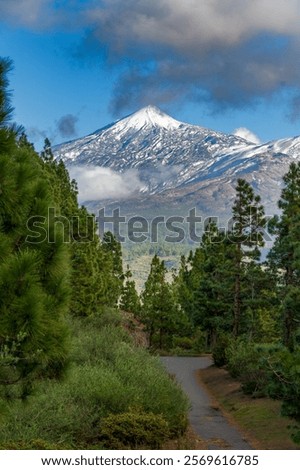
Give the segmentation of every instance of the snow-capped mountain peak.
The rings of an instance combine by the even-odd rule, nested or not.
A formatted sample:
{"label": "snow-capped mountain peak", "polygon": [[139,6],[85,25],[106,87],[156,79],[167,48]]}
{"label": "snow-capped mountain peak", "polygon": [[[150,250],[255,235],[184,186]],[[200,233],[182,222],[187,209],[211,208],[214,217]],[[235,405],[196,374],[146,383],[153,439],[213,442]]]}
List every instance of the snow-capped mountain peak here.
{"label": "snow-capped mountain peak", "polygon": [[173,129],[177,129],[183,124],[170,116],[163,112],[158,108],[152,105],[149,105],[132,114],[127,117],[122,119],[116,123],[117,128],[121,127],[123,131],[134,128],[134,129],[139,130],[144,128],[155,127],[159,127],[170,130]]}
{"label": "snow-capped mountain peak", "polygon": [[204,213],[216,211],[225,204],[229,207],[234,197],[236,180],[240,177],[247,179],[262,196],[270,211],[276,210],[282,177],[287,170],[291,161],[300,160],[300,137],[285,139],[259,144],[255,144],[236,135],[226,134],[209,129],[177,121],[154,106],[148,106],[85,137],[53,147],[54,158],[62,159],[70,169],[77,167],[105,168],[103,180],[97,181],[97,185],[106,187],[111,173],[118,174],[118,178],[126,178],[128,174],[133,175],[139,179],[139,185],[130,184],[135,209],[138,200],[144,205],[145,198],[149,198],[149,205],[154,197],[155,203],[163,201],[175,206],[187,204],[191,207],[200,206]]}

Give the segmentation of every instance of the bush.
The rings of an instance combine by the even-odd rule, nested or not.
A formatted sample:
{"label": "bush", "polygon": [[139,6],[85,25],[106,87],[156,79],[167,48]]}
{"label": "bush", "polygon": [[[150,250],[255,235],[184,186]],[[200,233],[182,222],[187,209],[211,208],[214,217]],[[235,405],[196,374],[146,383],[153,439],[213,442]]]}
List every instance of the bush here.
{"label": "bush", "polygon": [[178,348],[186,350],[192,350],[194,345],[193,339],[188,337],[173,337],[173,346],[176,348]]}
{"label": "bush", "polygon": [[197,328],[195,332],[192,337],[185,336],[181,337],[173,336],[173,345],[172,354],[179,354],[186,351],[192,353],[197,354],[204,353],[205,349],[206,336],[204,332]]}
{"label": "bush", "polygon": [[269,366],[273,373],[271,382],[269,388],[269,394],[273,397],[283,400],[283,414],[287,416],[293,417],[299,421],[300,421],[300,348],[297,348],[293,353],[286,348],[282,347],[272,357],[269,362]]}
{"label": "bush", "polygon": [[127,344],[123,344],[116,352],[114,367],[118,376],[123,384],[124,394],[133,397],[129,405],[141,407],[144,411],[162,415],[166,419],[169,424],[170,431],[175,435],[182,433],[186,429],[187,423],[186,417],[189,404],[187,399],[178,385],[169,378],[159,358],[150,356],[148,352],[140,348],[137,349]]}
{"label": "bush", "polygon": [[[269,393],[271,397],[283,400],[282,401],[282,407],[281,411],[283,415],[294,419],[300,424],[300,348],[298,347],[292,352],[283,346],[278,348],[268,362],[269,367],[272,372],[272,379],[269,385]],[[292,436],[293,440],[297,443],[300,443],[300,427],[296,425],[293,429]]]}
{"label": "bush", "polygon": [[270,385],[272,382],[274,374],[270,365],[272,358],[276,356],[277,352],[281,350],[283,346],[276,344],[259,344],[237,340],[227,348],[226,353],[228,362],[227,365],[229,371],[233,377],[237,377],[241,383],[243,391],[254,396],[264,396],[269,395]]}
{"label": "bush", "polygon": [[169,431],[168,424],[162,415],[158,415],[151,412],[147,413],[140,410],[129,410],[128,412],[117,414],[112,414],[101,420],[100,433],[100,438],[106,449],[133,449],[140,448],[159,449],[164,441],[169,438]]}
{"label": "bush", "polygon": [[180,387],[169,378],[158,357],[151,357],[147,351],[134,346],[130,338],[120,327],[108,324],[99,328],[100,318],[86,318],[84,319],[73,319],[69,326],[73,331],[73,340],[72,361],[64,381],[42,380],[37,388],[36,395],[28,398],[26,404],[19,402],[6,402],[0,429],[0,442],[10,442],[30,448],[30,442],[40,439],[56,448],[89,448],[94,445],[101,445],[99,424],[109,416],[125,415],[134,409],[147,415],[152,414],[161,418],[168,424],[168,433],[176,436],[186,430],[188,402]]}
{"label": "bush", "polygon": [[217,367],[221,367],[225,365],[227,362],[226,351],[227,349],[234,340],[234,339],[231,335],[224,333],[223,333],[218,336],[218,340],[212,351],[212,355],[214,362],[214,363]]}
{"label": "bush", "polygon": [[240,381],[244,392],[250,394],[260,394],[264,395],[266,392],[267,381],[268,379],[266,370],[262,366],[261,355],[258,351],[255,344],[251,343],[245,343],[241,341],[236,341],[227,348],[226,352],[228,361],[227,366],[229,371],[233,377],[237,377]]}

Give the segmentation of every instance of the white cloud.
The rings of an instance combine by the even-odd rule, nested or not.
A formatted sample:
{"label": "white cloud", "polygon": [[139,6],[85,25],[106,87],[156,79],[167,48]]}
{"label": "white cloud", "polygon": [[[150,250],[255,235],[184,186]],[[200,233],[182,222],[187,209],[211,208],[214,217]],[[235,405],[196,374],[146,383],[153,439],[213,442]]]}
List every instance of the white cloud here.
{"label": "white cloud", "polygon": [[210,44],[236,44],[244,38],[261,31],[282,34],[299,35],[300,9],[298,0],[197,0],[147,0],[104,0],[95,2],[94,0],[71,0],[62,3],[56,0],[0,0],[0,19],[14,19],[25,25],[54,24],[56,20],[64,21],[67,26],[71,15],[77,26],[95,27],[99,36],[106,36],[108,32],[110,44],[117,49],[127,45],[133,41],[155,44],[169,45],[186,51],[197,44],[203,48]]}
{"label": "white cloud", "polygon": [[255,134],[250,130],[244,127],[242,127],[234,130],[233,135],[235,135],[243,138],[250,142],[257,144],[260,144],[261,142],[258,136]]}
{"label": "white cloud", "polygon": [[[212,105],[217,110],[228,108],[241,108],[253,103],[262,98],[268,99],[285,88],[294,91],[300,90],[300,72],[298,60],[298,43],[300,39],[300,15],[299,0],[198,0],[126,0],[104,0],[98,5],[83,12],[84,21],[89,28],[86,44],[88,49],[92,44],[105,49],[111,64],[122,65],[122,70],[117,81],[112,102],[112,110],[117,114],[151,102],[160,105],[176,101],[203,101]],[[129,59],[127,69],[123,59],[124,55]]]}
{"label": "white cloud", "polygon": [[127,198],[135,192],[142,188],[145,185],[140,181],[137,170],[129,170],[123,173],[117,173],[108,168],[93,166],[86,167],[82,166],[69,167],[70,176],[77,181],[79,190],[79,198],[81,202],[95,200],[112,199],[116,198],[120,199]]}
{"label": "white cloud", "polygon": [[117,50],[132,45],[133,41],[140,43],[153,44],[159,44],[172,47],[189,52],[197,45],[202,49],[212,45],[220,44],[224,46],[237,44],[244,39],[260,32],[266,32],[280,34],[299,35],[300,9],[298,0],[245,0],[241,1],[233,0],[166,0],[126,0],[105,0],[100,7],[92,8],[85,13],[87,22],[96,26],[100,38],[105,37],[110,32],[110,44]]}

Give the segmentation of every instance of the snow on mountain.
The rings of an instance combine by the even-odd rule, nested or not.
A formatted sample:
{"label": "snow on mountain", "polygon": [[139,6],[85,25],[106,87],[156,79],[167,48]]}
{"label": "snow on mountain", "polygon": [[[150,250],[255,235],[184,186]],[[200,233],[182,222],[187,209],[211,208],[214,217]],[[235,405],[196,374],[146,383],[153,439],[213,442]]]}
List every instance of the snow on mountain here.
{"label": "snow on mountain", "polygon": [[159,204],[167,202],[177,208],[179,204],[200,207],[202,211],[223,210],[231,203],[234,196],[234,188],[237,178],[241,177],[250,181],[272,211],[276,210],[276,204],[280,194],[281,179],[292,160],[300,158],[300,137],[283,139],[263,144],[255,144],[235,135],[230,135],[175,120],[154,106],[149,106],[131,115],[82,138],[56,146],[53,151],[56,158],[61,158],[71,170],[73,166],[80,167],[101,167],[125,175],[134,170],[138,173],[141,184],[135,185],[132,198],[137,206],[142,200],[144,208],[146,199],[149,207],[152,203]]}
{"label": "snow on mountain", "polygon": [[183,124],[164,113],[158,108],[154,106],[148,106],[138,111],[131,115],[126,118],[119,121],[115,124],[115,130],[120,132],[121,135],[132,129],[136,129],[138,131],[148,128],[155,127],[161,128],[169,130],[177,129]]}

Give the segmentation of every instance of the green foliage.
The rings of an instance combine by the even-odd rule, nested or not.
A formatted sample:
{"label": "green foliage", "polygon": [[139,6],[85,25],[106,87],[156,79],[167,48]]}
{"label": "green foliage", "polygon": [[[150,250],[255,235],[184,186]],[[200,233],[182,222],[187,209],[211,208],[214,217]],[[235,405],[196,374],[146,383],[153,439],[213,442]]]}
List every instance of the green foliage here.
{"label": "green foliage", "polygon": [[192,338],[188,337],[174,337],[173,340],[173,345],[176,349],[177,348],[185,350],[193,350],[194,344],[194,342]]}
{"label": "green foliage", "polygon": [[[72,338],[72,350],[70,367],[63,381],[42,380],[35,394],[27,399],[26,406],[18,402],[11,402],[7,404],[2,420],[0,431],[0,443],[23,443],[23,448],[31,448],[33,440],[40,439],[50,446],[61,448],[88,448],[92,446],[103,447],[106,439],[102,433],[106,418],[114,421],[125,426],[125,422],[132,416],[133,421],[129,428],[135,426],[136,434],[134,438],[134,430],[128,432],[128,439],[141,439],[141,426],[149,419],[149,429],[146,438],[148,447],[155,448],[158,436],[162,436],[162,431],[167,429],[166,436],[180,434],[185,430],[187,423],[186,418],[188,403],[181,390],[168,376],[158,358],[152,357],[143,349],[135,347],[131,339],[120,325],[121,317],[106,311],[105,315],[96,315],[85,318],[70,318],[69,324]],[[156,436],[149,431],[155,425],[153,415],[157,417],[159,428]],[[138,419],[137,409],[142,418]]]}
{"label": "green foliage", "polygon": [[7,88],[8,88],[8,83],[7,74],[11,71],[12,67],[12,61],[8,58],[0,58],[0,155],[8,152],[12,151],[15,146],[15,141],[17,133],[20,131],[10,124],[11,116],[12,118],[13,109],[10,103],[10,93]]}
{"label": "green foliage", "polygon": [[162,445],[169,437],[169,433],[168,424],[164,417],[150,412],[146,413],[139,409],[135,410],[134,409],[123,413],[110,415],[102,419],[100,425],[100,438],[104,443],[105,448],[110,449],[134,449],[139,448],[156,449],[160,449]]}
{"label": "green foliage", "polygon": [[285,347],[281,347],[275,354],[273,354],[269,361],[269,366],[273,373],[273,380],[270,384],[270,388],[269,392],[271,396],[283,399],[283,412],[288,416],[294,417],[298,420],[300,420],[299,392],[300,376],[300,350],[298,347],[295,351],[291,352]]}
{"label": "green foliage", "polygon": [[272,376],[271,372],[267,366],[267,361],[274,347],[265,345],[261,345],[241,340],[234,340],[228,347],[226,351],[227,363],[227,367],[232,376],[238,378],[242,385],[243,391],[254,396],[266,396],[268,391],[268,386]]}
{"label": "green foliage", "polygon": [[214,363],[217,367],[221,367],[225,365],[227,362],[227,350],[230,345],[234,340],[233,336],[231,334],[227,333],[222,333],[218,336],[218,340],[212,350],[212,355]]}
{"label": "green foliage", "polygon": [[95,233],[93,234],[90,241],[84,242],[74,241],[71,248],[72,252],[72,288],[71,311],[73,315],[80,316],[87,316],[91,315],[95,312],[103,310],[104,306],[114,306],[119,294],[119,288],[115,286],[114,280],[114,276],[111,257],[103,251],[100,241]]}
{"label": "green foliage", "polygon": [[152,260],[149,276],[145,284],[145,288],[141,295],[142,302],[141,315],[141,319],[146,328],[149,336],[149,343],[150,347],[162,349],[169,349],[172,345],[172,336],[179,332],[182,334],[189,328],[189,322],[187,317],[178,304],[171,285],[166,282],[166,269],[163,261],[160,261],[156,254]]}
{"label": "green foliage", "polygon": [[300,162],[291,164],[289,170],[283,179],[285,185],[278,205],[282,212],[281,217],[273,220],[273,228],[274,232],[277,236],[275,243],[269,254],[268,260],[271,267],[278,280],[278,296],[281,301],[282,323],[282,335],[284,344],[292,351],[298,342],[297,337],[297,331],[299,327],[300,317],[299,310],[300,302],[299,288],[300,276],[300,243],[299,232],[300,210]]}
{"label": "green foliage", "polygon": [[132,313],[138,317],[140,314],[141,309],[141,305],[139,297],[136,290],[135,283],[132,279],[132,274],[127,264],[127,270],[124,275],[124,286],[122,287],[122,291],[120,300],[119,307],[125,311]]}
{"label": "green foliage", "polygon": [[69,244],[72,268],[71,275],[71,296],[70,309],[73,315],[80,316],[88,316],[98,311],[103,310],[104,306],[116,306],[121,292],[122,282],[122,257],[120,244],[111,233],[107,232],[102,244],[98,236],[96,221],[94,215],[88,213],[87,208],[78,206],[77,198],[78,190],[76,181],[71,180],[68,172],[63,162],[54,160],[50,142],[46,138],[44,149],[41,155],[44,164],[43,168],[47,179],[51,182],[52,194],[57,208],[52,216],[55,227],[63,227],[64,241]]}
{"label": "green foliage", "polygon": [[[30,146],[16,146],[11,153],[0,155],[1,174],[0,179],[1,192],[0,197],[0,245],[1,249],[0,260],[0,365],[1,375],[0,386],[10,386],[10,391],[6,389],[4,393],[26,396],[30,391],[32,382],[39,373],[58,377],[63,368],[68,354],[67,331],[63,318],[68,310],[69,294],[69,255],[67,246],[65,246],[62,232],[58,229],[53,243],[48,243],[48,235],[54,230],[54,226],[48,219],[48,208],[53,204],[49,182],[44,179],[42,165],[37,155]],[[37,222],[42,224],[38,241],[31,235],[37,233],[35,228]]]}
{"label": "green foliage", "polygon": [[243,335],[246,334],[249,341],[254,341],[260,343],[268,343],[273,341],[277,342],[280,338],[280,321],[279,302],[276,293],[276,280],[270,271],[267,266],[258,264],[250,261],[245,267],[244,276],[244,283],[242,291],[243,319],[241,323]]}
{"label": "green foliage", "polygon": [[187,355],[198,355],[206,351],[206,333],[198,328],[195,328],[191,336],[173,336],[172,346],[173,346],[170,352],[174,355],[180,355],[178,356]]}
{"label": "green foliage", "polygon": [[280,312],[278,308],[272,307],[262,307],[253,312],[252,313],[252,319],[251,324],[252,326],[253,340],[258,343],[278,343],[280,340]]}
{"label": "green foliage", "polygon": [[63,450],[66,448],[64,447],[59,447],[59,445],[51,443],[48,442],[40,439],[34,439],[30,441],[11,441],[0,445],[0,450]]}
{"label": "green foliage", "polygon": [[109,291],[111,295],[111,297],[109,305],[116,306],[118,302],[122,289],[123,281],[124,275],[123,277],[122,255],[121,244],[111,232],[106,232],[103,237],[102,244],[103,249],[105,254],[111,259],[112,263],[112,274],[110,280],[110,287]]}
{"label": "green foliage", "polygon": [[[255,397],[269,396],[282,402],[282,415],[295,419],[298,423],[300,420],[300,350],[298,347],[292,352],[280,343],[260,344],[245,341],[242,337],[231,341],[226,348],[225,352],[227,367],[232,376],[237,378],[241,384],[244,392]],[[299,443],[300,433],[300,427],[296,424],[293,429],[292,438]]]}
{"label": "green foliage", "polygon": [[265,225],[264,209],[261,203],[260,196],[254,194],[253,189],[247,181],[238,178],[236,190],[236,196],[232,210],[232,228],[229,234],[230,240],[234,244],[233,257],[234,290],[233,305],[234,320],[233,327],[233,333],[236,338],[241,332],[241,327],[243,308],[243,304],[242,293],[244,281],[244,264],[246,259],[257,260],[260,254],[259,247],[264,246],[263,233],[263,229]]}
{"label": "green foliage", "polygon": [[197,249],[193,255],[191,250],[187,259],[186,256],[182,255],[180,261],[180,266],[178,272],[174,277],[173,282],[176,299],[182,309],[188,316],[192,323],[195,324],[195,314],[196,312],[194,295],[196,290],[198,289],[199,279],[201,275],[202,253]]}
{"label": "green foliage", "polygon": [[[234,225],[234,230],[226,234],[219,230],[213,221],[209,221],[204,232],[200,246],[187,260],[183,256],[179,272],[174,281],[177,292],[178,300],[183,310],[189,314],[194,326],[197,325],[207,332],[207,348],[218,349],[218,338],[220,334],[233,332],[234,336],[247,333],[251,338],[260,336],[257,330],[258,317],[258,311],[276,310],[277,301],[274,297],[274,279],[267,269],[263,269],[254,259],[257,255],[257,250],[246,251],[245,248],[255,247],[262,242],[260,232],[263,221],[261,206],[257,207],[254,213],[259,219],[259,228],[251,220],[251,207],[244,204],[244,198],[240,193],[236,203],[241,211],[240,223]],[[250,190],[250,198],[254,198],[255,205],[259,201]],[[245,184],[239,183],[243,186],[240,192],[245,191]],[[238,206],[239,198],[243,199]],[[248,240],[246,235],[253,238]]]}
{"label": "green foliage", "polygon": [[196,310],[194,316],[196,324],[200,325],[203,329],[207,331],[207,346],[214,348],[218,339],[218,335],[223,332],[229,332],[232,328],[233,321],[232,304],[232,290],[233,278],[231,266],[231,255],[232,247],[220,232],[214,224],[210,224],[203,236],[200,247],[196,252],[192,264],[193,268],[195,266],[194,261],[199,250],[198,258],[201,259],[201,275],[199,276],[198,287],[194,294],[194,303]]}

